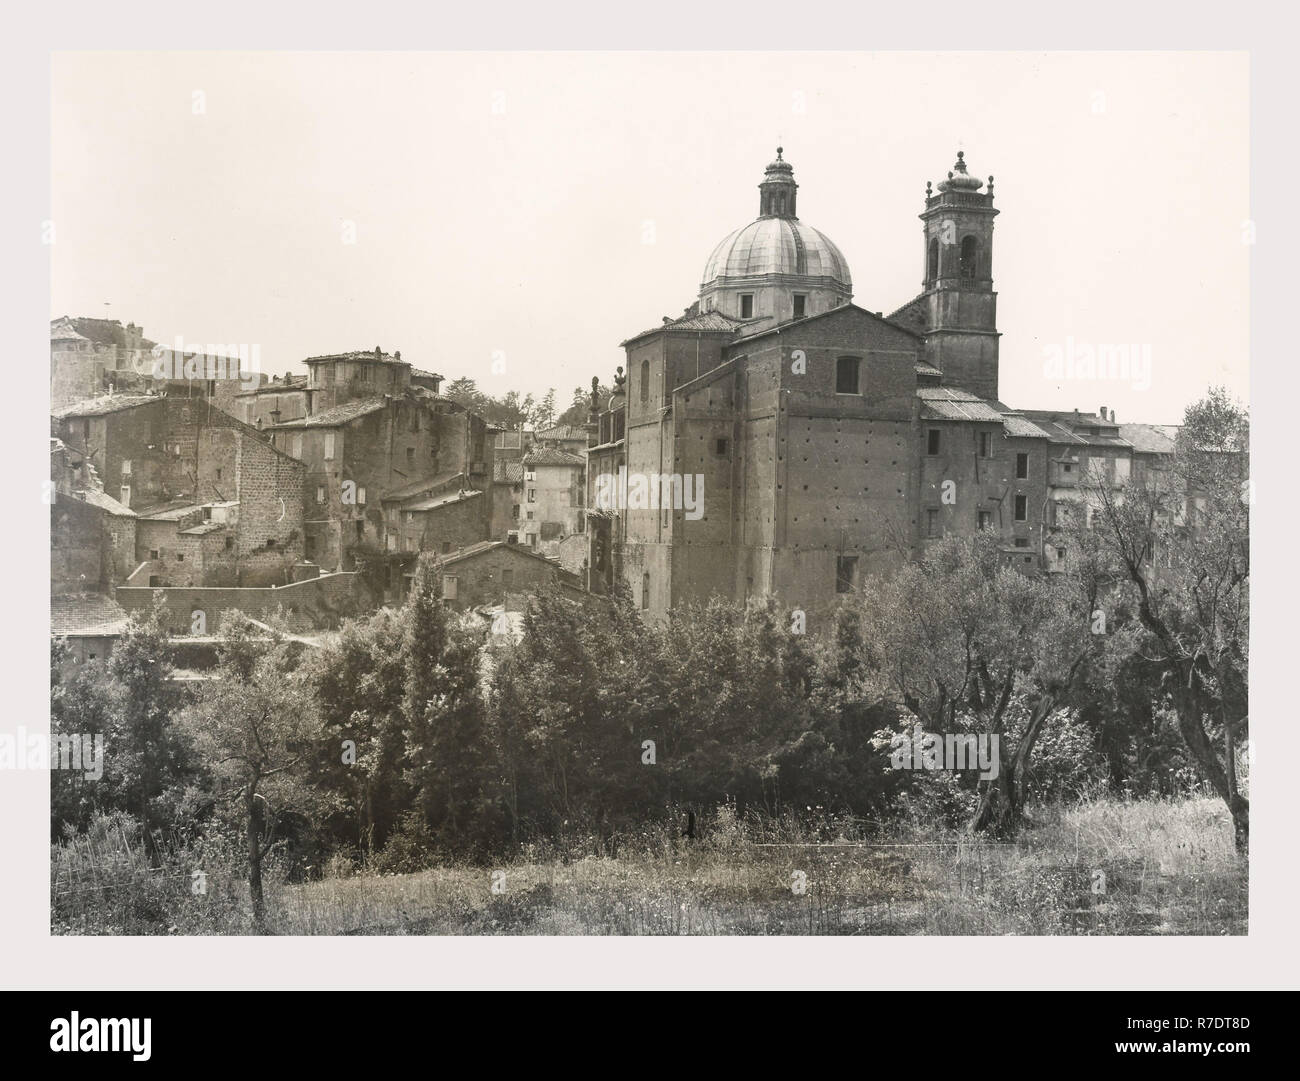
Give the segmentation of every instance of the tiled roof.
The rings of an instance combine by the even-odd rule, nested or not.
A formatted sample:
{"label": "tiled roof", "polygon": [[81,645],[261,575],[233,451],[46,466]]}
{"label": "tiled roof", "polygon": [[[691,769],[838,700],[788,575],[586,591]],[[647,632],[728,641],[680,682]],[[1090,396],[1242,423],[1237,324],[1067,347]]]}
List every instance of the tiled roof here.
{"label": "tiled roof", "polygon": [[643,331],[626,340],[630,342],[655,333],[667,331],[671,332],[708,333],[720,332],[727,333],[733,332],[747,321],[731,317],[717,310],[688,315],[673,319]]}
{"label": "tiled roof", "polygon": [[513,485],[522,483],[523,477],[523,465],[521,461],[508,461],[497,459],[494,463],[494,481],[498,483],[504,483]]}
{"label": "tiled roof", "polygon": [[189,499],[171,501],[140,510],[137,514],[139,518],[157,521],[177,521],[203,508],[204,503],[196,503]]}
{"label": "tiled roof", "polygon": [[541,430],[536,433],[537,439],[562,441],[581,440],[586,441],[587,433],[585,429],[575,425],[558,425],[551,428]]}
{"label": "tiled roof", "polygon": [[204,521],[193,526],[179,531],[181,533],[187,535],[204,535],[222,530],[226,528],[226,523],[217,521]]}
{"label": "tiled roof", "polygon": [[124,332],[120,321],[86,317],[72,317],[64,316],[52,321],[51,328],[51,340],[67,340],[72,336],[67,333],[67,328],[71,328],[76,337],[106,345],[114,344],[118,336],[122,336]]}
{"label": "tiled roof", "polygon": [[412,378],[420,378],[436,380],[440,382],[444,380],[444,376],[435,373],[412,367],[410,374]]}
{"label": "tiled roof", "polygon": [[1175,444],[1180,426],[1174,425],[1140,424],[1120,424],[1119,429],[1120,436],[1131,444],[1135,450],[1141,453],[1172,454],[1175,449]]}
{"label": "tiled roof", "polygon": [[580,456],[562,450],[546,448],[535,448],[527,453],[523,460],[524,468],[530,468],[536,466],[581,466],[585,464],[585,459]]}
{"label": "tiled roof", "polygon": [[938,386],[917,387],[916,394],[922,401],[921,415],[923,419],[989,422],[1002,424],[1004,418],[992,405],[973,394],[958,388]]}
{"label": "tiled roof", "polygon": [[472,558],[498,548],[504,547],[524,557],[540,560],[557,570],[564,570],[557,561],[532,550],[527,545],[513,544],[501,540],[479,541],[467,546],[454,553],[439,557],[439,561],[444,565]]}
{"label": "tiled roof", "polygon": [[71,494],[75,497],[112,515],[122,517],[137,517],[137,513],[98,489],[85,489],[83,490],[75,490]]}
{"label": "tiled roof", "polygon": [[126,612],[111,598],[103,594],[88,593],[84,594],[58,594],[51,597],[51,634],[56,636],[84,634],[100,634],[104,635],[121,633],[129,622]]}
{"label": "tiled roof", "polygon": [[308,386],[308,378],[304,376],[291,376],[288,381],[276,382],[268,382],[252,390],[239,392],[238,397],[272,393],[280,393],[298,390],[305,390]]}
{"label": "tiled roof", "polygon": [[941,377],[943,373],[939,369],[924,363],[919,363],[914,366],[916,374],[921,375],[937,377]]}
{"label": "tiled roof", "polygon": [[390,363],[409,364],[389,353],[381,353],[377,356],[374,350],[356,350],[332,354],[319,355],[305,358],[305,363],[320,362],[336,360],[363,361],[378,361]]}
{"label": "tiled roof", "polygon": [[57,419],[102,416],[165,400],[159,396],[149,395],[106,395],[71,404],[52,411],[50,415]]}
{"label": "tiled roof", "polygon": [[428,511],[467,500],[481,495],[482,492],[475,490],[462,490],[460,491],[432,496],[428,498],[405,504],[402,509],[409,512],[419,512]]}
{"label": "tiled roof", "polygon": [[1004,428],[1006,435],[1014,437],[1039,438],[1050,438],[1047,433],[1021,415],[1014,413],[1003,413],[1003,420]]}
{"label": "tiled roof", "polygon": [[388,400],[382,397],[373,397],[352,400],[314,415],[283,422],[269,426],[267,430],[328,427],[337,427],[342,426],[358,418],[383,409],[387,406]]}
{"label": "tiled roof", "polygon": [[463,483],[465,478],[462,472],[449,472],[430,477],[422,478],[409,482],[404,485],[384,491],[381,497],[384,501],[399,500],[425,493],[437,488],[459,482]]}
{"label": "tiled roof", "polygon": [[[1053,442],[1077,445],[1127,448],[1131,446],[1119,433],[1119,426],[1094,414],[1077,413],[1073,411],[1021,410],[1020,412],[1046,433]],[[1085,428],[1095,427],[1101,429],[1097,435],[1078,430],[1079,426]]]}

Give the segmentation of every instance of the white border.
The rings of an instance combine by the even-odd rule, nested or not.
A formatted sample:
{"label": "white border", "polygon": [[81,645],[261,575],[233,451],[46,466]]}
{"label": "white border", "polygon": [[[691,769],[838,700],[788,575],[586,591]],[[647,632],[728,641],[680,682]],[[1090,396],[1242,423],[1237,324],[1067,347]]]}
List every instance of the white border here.
{"label": "white border", "polygon": [[47,776],[36,773],[0,773],[0,846],[6,955],[0,985],[22,988],[656,988],[1295,988],[1295,782],[1288,767],[1300,760],[1288,641],[1294,632],[1294,465],[1289,450],[1297,364],[1294,336],[1281,332],[1293,305],[1289,260],[1295,231],[1283,199],[1297,182],[1290,28],[1276,5],[1259,4],[1158,6],[929,3],[922,7],[838,5],[807,8],[758,0],[729,6],[662,2],[633,9],[608,4],[502,3],[452,10],[423,5],[317,3],[278,7],[238,0],[216,9],[160,3],[28,5],[13,12],[1,72],[5,141],[0,262],[6,318],[4,458],[14,475],[4,538],[7,729],[48,716],[47,514],[39,496],[45,472],[43,401],[47,399],[48,262],[39,238],[49,193],[49,49],[125,49],[739,49],[1250,49],[1253,106],[1252,213],[1258,227],[1252,302],[1252,400],[1256,443],[1255,574],[1255,606],[1252,735],[1260,752],[1252,782],[1254,830],[1249,937],[1230,939],[531,939],[517,938],[351,939],[67,939],[48,936]]}

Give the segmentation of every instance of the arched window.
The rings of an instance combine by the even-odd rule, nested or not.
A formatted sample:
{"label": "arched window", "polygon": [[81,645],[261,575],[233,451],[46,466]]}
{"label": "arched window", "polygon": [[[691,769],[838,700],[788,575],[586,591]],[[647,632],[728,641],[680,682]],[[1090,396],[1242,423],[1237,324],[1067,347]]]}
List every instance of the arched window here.
{"label": "arched window", "polygon": [[928,249],[927,264],[927,280],[932,281],[938,277],[939,267],[939,242],[937,237],[933,237],[930,241]]}
{"label": "arched window", "polygon": [[960,272],[962,279],[974,279],[976,275],[976,265],[978,250],[978,242],[974,236],[967,235],[961,242],[960,263]]}
{"label": "arched window", "polygon": [[640,387],[639,392],[640,402],[648,402],[649,390],[650,366],[648,360],[643,360],[640,369]]}

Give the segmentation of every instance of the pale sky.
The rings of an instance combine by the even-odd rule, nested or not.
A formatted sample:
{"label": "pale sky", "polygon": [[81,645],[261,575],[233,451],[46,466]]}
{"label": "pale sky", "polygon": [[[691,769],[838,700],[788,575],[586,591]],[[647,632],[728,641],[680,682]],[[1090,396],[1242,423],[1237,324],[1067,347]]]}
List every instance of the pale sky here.
{"label": "pale sky", "polygon": [[[918,293],[923,269],[920,211],[926,182],[943,180],[961,147],[973,174],[997,178],[993,271],[999,302],[1002,401],[1021,408],[1115,408],[1120,421],[1178,422],[1184,406],[1215,383],[1248,397],[1249,110],[1246,54],[486,53],[176,53],[56,53],[53,60],[52,217],[56,225],[50,314],[118,317],[160,342],[258,344],[265,372],[302,371],[304,356],[378,346],[452,379],[469,375],[487,392],[556,390],[560,407],[595,374],[608,384],[623,355],[618,343],[692,303],[705,261],[720,238],[756,217],[761,173],[780,142],[798,180],[800,218],[832,238],[849,261],[858,305],[888,314]],[[1151,382],[1046,379],[1045,349],[1069,342],[1150,346]],[[355,222],[355,244],[344,244],[344,222]],[[491,373],[496,353],[505,354],[506,374]]]}

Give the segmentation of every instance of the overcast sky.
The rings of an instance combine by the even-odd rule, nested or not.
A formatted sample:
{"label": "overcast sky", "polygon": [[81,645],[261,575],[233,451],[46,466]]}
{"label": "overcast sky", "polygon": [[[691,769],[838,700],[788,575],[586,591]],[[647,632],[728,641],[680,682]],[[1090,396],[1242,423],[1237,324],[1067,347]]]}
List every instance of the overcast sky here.
{"label": "overcast sky", "polygon": [[[138,323],[155,342],[258,344],[265,372],[301,371],[304,356],[378,346],[451,378],[470,376],[490,392],[557,390],[561,406],[595,374],[608,384],[623,355],[618,343],[692,303],[705,261],[720,238],[757,216],[758,184],[779,140],[796,173],[801,219],[831,237],[849,260],[858,305],[888,313],[918,294],[923,268],[920,213],[926,180],[941,181],[961,147],[973,174],[997,178],[993,273],[999,296],[1002,400],[1021,408],[1116,408],[1120,420],[1179,421],[1184,406],[1215,382],[1248,395],[1248,70],[1245,54],[795,54],[61,53],[53,61],[53,273],[50,315],[107,316]],[[1151,382],[1047,379],[1046,349],[1074,343],[1150,346]],[[493,355],[504,354],[505,375],[492,374]]]}

